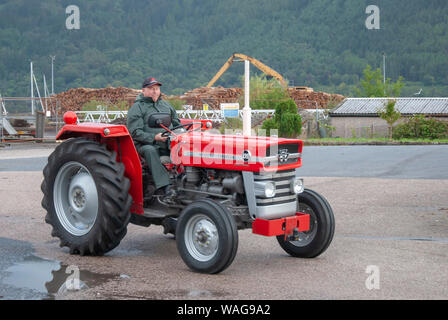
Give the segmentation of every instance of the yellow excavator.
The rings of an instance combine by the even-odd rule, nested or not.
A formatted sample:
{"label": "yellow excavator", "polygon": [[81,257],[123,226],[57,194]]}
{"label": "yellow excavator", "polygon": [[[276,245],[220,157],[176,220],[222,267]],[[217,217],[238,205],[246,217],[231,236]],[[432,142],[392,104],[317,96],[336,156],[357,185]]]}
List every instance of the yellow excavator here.
{"label": "yellow excavator", "polygon": [[206,87],[212,87],[214,84],[231,65],[236,61],[242,61],[247,60],[251,62],[255,66],[263,72],[268,75],[273,77],[279,81],[283,88],[287,88],[287,83],[283,77],[277,72],[271,68],[267,66],[258,60],[252,57],[243,54],[235,53],[230,57],[217,73],[207,85]]}

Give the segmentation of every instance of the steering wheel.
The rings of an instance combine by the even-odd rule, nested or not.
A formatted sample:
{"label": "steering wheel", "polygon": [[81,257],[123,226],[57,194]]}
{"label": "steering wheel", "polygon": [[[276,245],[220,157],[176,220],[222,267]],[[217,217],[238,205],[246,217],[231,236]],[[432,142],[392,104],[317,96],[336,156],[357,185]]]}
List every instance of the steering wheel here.
{"label": "steering wheel", "polygon": [[[201,124],[201,126],[197,129],[199,129],[202,127],[202,123],[198,122],[195,123],[193,122],[190,123],[182,124],[172,128],[171,131],[177,130],[178,129],[183,128],[187,131],[186,132],[190,131],[191,127],[193,127],[193,125]],[[163,137],[169,137],[171,134],[172,133],[166,130],[160,135]],[[197,130],[196,128],[193,130]]]}

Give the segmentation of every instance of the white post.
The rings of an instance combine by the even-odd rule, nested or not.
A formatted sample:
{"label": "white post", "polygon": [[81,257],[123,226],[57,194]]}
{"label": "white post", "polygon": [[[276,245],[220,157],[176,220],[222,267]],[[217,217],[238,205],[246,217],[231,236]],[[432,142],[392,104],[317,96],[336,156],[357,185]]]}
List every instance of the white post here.
{"label": "white post", "polygon": [[54,92],[54,64],[55,56],[50,56],[52,62],[51,63],[52,81],[51,79],[52,83],[52,91],[51,95],[52,95],[56,94]]}
{"label": "white post", "polygon": [[1,95],[0,93],[0,101],[2,109],[1,107],[0,112],[1,113],[5,116],[7,116],[7,114],[8,114],[5,106],[4,101]]}
{"label": "white post", "polygon": [[250,62],[247,60],[245,60],[245,95],[243,113],[243,135],[246,136],[250,136],[251,134],[251,115],[250,100],[249,96],[250,92]]}
{"label": "white post", "polygon": [[48,111],[48,107],[47,92],[47,87],[45,74],[43,74],[44,89],[45,107],[45,111],[46,115]]}
{"label": "white post", "polygon": [[3,129],[4,125],[3,120],[3,100],[0,93],[0,107],[1,105],[0,112],[0,146],[3,142]]}
{"label": "white post", "polygon": [[30,65],[30,73],[31,91],[31,112],[33,116],[34,114],[34,95],[33,78],[33,63],[31,60]]}
{"label": "white post", "polygon": [[36,87],[36,89],[38,96],[42,109],[43,112],[46,112],[42,99],[40,93],[38,86],[37,81],[34,75],[33,73],[33,75],[34,83]]}
{"label": "white post", "polygon": [[384,91],[384,95],[386,95],[386,84],[385,86],[386,82],[386,55],[383,51],[383,81]]}

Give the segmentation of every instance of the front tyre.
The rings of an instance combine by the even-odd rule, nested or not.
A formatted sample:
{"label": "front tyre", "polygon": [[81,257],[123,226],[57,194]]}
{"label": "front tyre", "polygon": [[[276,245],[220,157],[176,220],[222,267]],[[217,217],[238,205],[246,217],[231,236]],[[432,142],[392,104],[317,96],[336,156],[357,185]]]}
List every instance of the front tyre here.
{"label": "front tyre", "polygon": [[124,176],[124,165],[116,160],[116,153],[107,150],[106,146],[95,141],[83,138],[76,138],[63,141],[48,158],[48,163],[43,171],[44,179],[41,188],[44,195],[42,205],[47,212],[45,221],[53,227],[52,236],[59,238],[61,247],[68,246],[71,254],[90,255],[102,255],[116,247],[125,235],[130,218],[130,207],[132,203],[132,199],[128,192],[130,185],[129,179]]}
{"label": "front tyre", "polygon": [[210,199],[202,199],[191,204],[184,209],[179,218],[176,229],[176,240],[179,253],[186,265],[196,272],[214,274],[221,272],[231,264],[235,257],[238,245],[238,234],[236,225],[234,219],[227,209],[218,203]]}
{"label": "front tyre", "polygon": [[277,236],[277,239],[281,247],[289,254],[294,257],[307,258],[313,258],[323,253],[329,246],[333,238],[335,226],[334,214],[331,207],[326,199],[321,195],[314,191],[309,189],[305,189],[304,192],[298,195],[298,212],[306,213],[310,215],[310,228],[308,231],[299,233],[299,239],[294,241],[287,241],[284,236]]}

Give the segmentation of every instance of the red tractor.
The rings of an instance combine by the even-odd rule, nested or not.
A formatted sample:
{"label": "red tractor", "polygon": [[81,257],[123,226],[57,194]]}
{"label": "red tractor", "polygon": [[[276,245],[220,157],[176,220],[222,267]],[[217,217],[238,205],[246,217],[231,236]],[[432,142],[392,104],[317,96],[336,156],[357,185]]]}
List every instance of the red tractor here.
{"label": "red tractor", "polygon": [[170,115],[162,113],[152,115],[149,120],[151,127],[164,127],[164,135],[170,136],[171,156],[160,158],[171,178],[170,192],[165,195],[155,194],[151,174],[146,164],[136,150],[132,139],[125,125],[89,123],[77,123],[76,113],[68,112],[64,115],[65,125],[56,138],[63,141],[49,157],[44,172],[42,205],[47,212],[45,221],[53,227],[52,236],[60,238],[60,247],[67,246],[71,254],[90,255],[102,255],[118,246],[126,233],[128,223],[144,226],[162,225],[165,233],[175,234],[178,250],[183,260],[192,270],[203,273],[219,273],[231,264],[236,254],[238,245],[238,230],[250,228],[254,234],[276,237],[281,247],[289,254],[295,257],[310,258],[318,256],[326,250],[333,238],[335,223],[332,209],[326,199],[314,191],[305,188],[297,170],[302,164],[301,156],[303,144],[300,140],[269,137],[213,134],[210,130],[211,122],[182,120],[179,127],[170,129]]}

